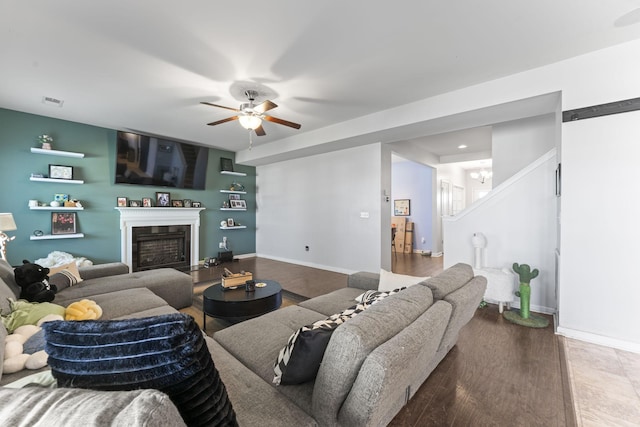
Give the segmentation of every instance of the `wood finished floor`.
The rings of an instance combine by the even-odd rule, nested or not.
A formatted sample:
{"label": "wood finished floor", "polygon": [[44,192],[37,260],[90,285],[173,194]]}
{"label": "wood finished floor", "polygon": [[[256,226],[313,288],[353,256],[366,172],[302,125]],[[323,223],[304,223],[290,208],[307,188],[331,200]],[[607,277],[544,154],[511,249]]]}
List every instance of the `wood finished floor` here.
{"label": "wood finished floor", "polygon": [[[559,340],[554,334],[551,326],[545,329],[524,328],[505,321],[494,304],[477,311],[473,319],[462,330],[457,344],[443,360],[409,402],[396,416],[389,426],[571,426],[575,424]],[[261,277],[277,280],[285,290],[307,297],[320,295],[346,286],[346,275],[260,258],[249,258],[215,268],[193,271],[194,283],[218,279],[224,266],[235,272],[242,270],[251,271],[257,279]],[[442,258],[425,257],[418,254],[400,254],[392,256],[393,272],[418,276],[433,276],[442,271]],[[198,320],[203,316],[191,313]]]}

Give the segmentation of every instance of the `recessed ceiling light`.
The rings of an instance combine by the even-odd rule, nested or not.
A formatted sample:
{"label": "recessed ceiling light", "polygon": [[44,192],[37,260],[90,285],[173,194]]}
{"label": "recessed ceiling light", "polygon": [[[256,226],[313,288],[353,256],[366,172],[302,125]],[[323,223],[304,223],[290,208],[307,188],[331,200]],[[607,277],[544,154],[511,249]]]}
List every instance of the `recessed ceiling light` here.
{"label": "recessed ceiling light", "polygon": [[463,149],[467,148],[467,145],[461,144],[463,145],[459,145],[458,148],[459,149]]}

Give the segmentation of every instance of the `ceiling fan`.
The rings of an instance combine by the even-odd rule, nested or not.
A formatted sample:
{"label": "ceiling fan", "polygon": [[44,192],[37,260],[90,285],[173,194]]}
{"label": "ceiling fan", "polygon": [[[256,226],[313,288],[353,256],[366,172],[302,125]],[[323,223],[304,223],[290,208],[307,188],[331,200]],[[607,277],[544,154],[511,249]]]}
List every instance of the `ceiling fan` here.
{"label": "ceiling fan", "polygon": [[238,112],[240,114],[210,123],[208,123],[209,127],[231,121],[238,120],[245,129],[252,130],[259,136],[267,135],[262,126],[262,120],[264,120],[283,125],[300,130],[301,125],[296,123],[274,117],[264,114],[278,105],[268,100],[254,106],[254,102],[259,93],[254,90],[246,90],[245,93],[248,99],[249,103],[242,103],[238,109],[202,101],[201,104],[222,108]]}

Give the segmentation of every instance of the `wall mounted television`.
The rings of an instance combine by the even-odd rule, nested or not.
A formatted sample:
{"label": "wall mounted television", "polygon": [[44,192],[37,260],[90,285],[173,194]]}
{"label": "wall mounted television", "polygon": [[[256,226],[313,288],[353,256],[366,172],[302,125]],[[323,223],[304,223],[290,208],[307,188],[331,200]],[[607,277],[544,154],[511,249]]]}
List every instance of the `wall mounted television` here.
{"label": "wall mounted television", "polygon": [[144,185],[205,190],[209,148],[192,144],[129,132],[117,131],[117,138],[115,184],[123,184]]}

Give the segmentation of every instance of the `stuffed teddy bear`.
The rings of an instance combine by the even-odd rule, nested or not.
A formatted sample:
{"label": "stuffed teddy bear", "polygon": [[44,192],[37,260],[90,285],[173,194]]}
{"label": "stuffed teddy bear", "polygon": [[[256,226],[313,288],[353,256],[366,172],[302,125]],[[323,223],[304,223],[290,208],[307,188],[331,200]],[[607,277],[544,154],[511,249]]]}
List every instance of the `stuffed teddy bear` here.
{"label": "stuffed teddy bear", "polygon": [[25,299],[30,302],[52,302],[57,291],[57,286],[48,284],[48,278],[49,268],[43,267],[37,264],[32,263],[27,260],[23,260],[23,265],[15,268],[14,273],[16,283],[21,287],[20,299]]}
{"label": "stuffed teddy bear", "polygon": [[[5,338],[5,347],[2,373],[8,374],[18,372],[26,368],[32,370],[39,369],[47,365],[48,356],[44,349],[44,341],[42,340],[31,345],[29,343],[31,338],[36,338],[36,334],[43,329],[39,326],[46,321],[63,320],[61,315],[51,315],[44,316],[38,323],[38,325],[24,325],[19,327],[11,334]],[[29,346],[32,350],[26,350]]]}

